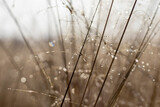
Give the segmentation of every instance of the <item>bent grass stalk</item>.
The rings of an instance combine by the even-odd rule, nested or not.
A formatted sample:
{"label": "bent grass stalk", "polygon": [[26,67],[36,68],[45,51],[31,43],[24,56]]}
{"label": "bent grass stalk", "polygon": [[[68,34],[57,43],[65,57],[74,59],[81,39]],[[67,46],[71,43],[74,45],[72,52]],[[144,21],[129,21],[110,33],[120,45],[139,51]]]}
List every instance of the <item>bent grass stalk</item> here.
{"label": "bent grass stalk", "polygon": [[48,77],[46,73],[45,72],[45,71],[40,65],[38,61],[35,57],[35,55],[33,51],[33,50],[25,37],[20,25],[18,21],[12,12],[5,0],[3,0],[3,2],[10,15],[14,21],[21,35],[21,36],[23,39],[28,49],[32,55],[34,59],[35,62],[40,70],[40,73],[43,80],[45,84],[44,84],[47,89],[48,87],[48,89],[53,87],[53,85],[49,76]]}
{"label": "bent grass stalk", "polygon": [[[150,29],[148,26],[148,29],[143,39],[141,44],[140,45],[137,53],[134,58],[134,60],[128,70],[128,71],[124,77],[122,81],[111,98],[109,101],[108,105],[106,106],[112,107],[115,103],[119,95],[122,90],[122,89],[125,84],[125,83],[129,76],[133,68],[138,62],[137,63],[135,59],[138,59],[139,60],[146,49],[148,45],[148,41],[149,42],[154,38],[156,34],[154,34],[151,38],[152,33],[150,34],[146,42],[144,43],[145,40]],[[158,8],[157,8],[155,13],[153,17],[150,26],[152,24],[156,14],[158,10]],[[154,31],[157,26],[159,22],[158,22],[154,28]]]}
{"label": "bent grass stalk", "polygon": [[159,8],[160,2],[159,3],[154,14],[150,24],[148,27],[147,32],[146,32],[144,37],[140,45],[139,50],[140,50],[142,46],[145,41],[150,30],[151,25],[152,25],[154,20]]}
{"label": "bent grass stalk", "polygon": [[74,75],[79,61],[81,56],[82,56],[82,52],[88,37],[92,24],[95,17],[97,11],[100,3],[102,1],[100,0],[99,1],[97,5],[93,16],[89,27],[86,35],[84,40],[80,51],[76,62],[72,73],[70,79],[70,81],[69,82],[66,90],[64,96],[62,100],[62,102],[60,106],[61,107],[63,106],[66,96],[72,81]]}
{"label": "bent grass stalk", "polygon": [[[151,32],[151,33],[144,44],[144,45],[141,50],[142,51],[144,52],[147,47],[151,41],[152,41],[155,36],[156,36],[157,32],[155,34],[154,31],[156,28],[157,27],[158,27],[159,22],[160,24],[160,19],[153,29],[153,32]],[[140,56],[138,57],[141,57],[143,53],[141,52]],[[153,37],[152,35],[153,34]]]}
{"label": "bent grass stalk", "polygon": [[[156,71],[155,78],[155,82],[153,87],[152,96],[151,94],[150,105],[149,103],[150,107],[155,107],[156,97],[157,97],[158,89],[157,83],[159,82],[159,75],[160,73],[157,69]],[[158,50],[158,49],[157,48],[157,50]]]}
{"label": "bent grass stalk", "polygon": [[79,107],[81,107],[81,105],[85,96],[85,94],[87,90],[91,76],[92,76],[93,70],[97,59],[98,55],[101,45],[105,32],[106,28],[108,24],[108,22],[112,8],[114,1],[115,0],[112,0],[109,11],[107,17],[103,31],[100,41],[98,47],[96,54],[94,59],[93,64],[91,68],[91,73],[90,71],[89,77],[87,81],[87,84],[85,86],[84,92],[83,92],[81,101]]}
{"label": "bent grass stalk", "polygon": [[[18,76],[16,80],[16,83],[14,87],[17,88],[19,87],[19,83],[20,79],[21,78],[23,74],[23,70],[21,70],[17,63],[15,61],[13,57],[6,47],[3,45],[2,41],[0,41],[0,46],[3,50],[7,56],[9,60],[13,66],[18,72]],[[13,96],[15,97],[15,98],[11,100],[11,106],[14,105],[16,98],[16,96],[17,96],[15,92],[14,92],[10,95]],[[29,87],[30,89],[28,82],[26,82],[27,87]],[[39,102],[39,98],[36,97],[38,96],[33,96],[38,100]],[[39,106],[40,106],[39,103],[35,103]]]}
{"label": "bent grass stalk", "polygon": [[[58,42],[60,46],[61,50],[62,51],[63,51],[62,55],[64,64],[64,66],[67,70],[66,57],[66,53],[65,49],[63,36],[62,32],[62,28],[60,18],[59,11],[58,7],[57,0],[56,1],[56,10],[58,18],[59,29],[59,33],[57,27],[55,26],[58,37]],[[68,69],[66,72],[66,77],[67,75],[66,79],[66,83],[68,86],[69,78]],[[47,0],[49,6],[51,7],[51,0]],[[53,10],[52,9],[52,14],[54,19],[56,18],[54,17],[55,15]],[[71,100],[72,102],[71,94],[69,90],[69,97]],[[70,102],[70,106],[72,107],[72,105]],[[59,34],[60,32],[60,36]],[[60,42],[61,40],[61,44]]]}
{"label": "bent grass stalk", "polygon": [[114,106],[115,103],[123,87],[131,72],[135,64],[136,66],[137,63],[135,59],[139,59],[138,58],[141,52],[137,52],[137,53],[134,58],[134,60],[128,70],[128,71],[124,77],[122,81],[118,87],[113,95],[109,101],[107,107],[110,107]]}
{"label": "bent grass stalk", "polygon": [[[120,45],[122,41],[127,28],[129,23],[132,16],[132,14],[135,8],[137,1],[138,0],[135,0],[131,11],[128,19],[124,29],[121,37],[117,47],[116,50],[116,51],[113,58],[111,62],[108,70],[104,80],[101,87],[96,100],[94,106],[95,107],[97,103],[102,91],[106,81],[108,77],[108,73],[109,74],[115,59],[116,54],[117,55]],[[110,106],[109,105],[109,107],[110,107]]]}

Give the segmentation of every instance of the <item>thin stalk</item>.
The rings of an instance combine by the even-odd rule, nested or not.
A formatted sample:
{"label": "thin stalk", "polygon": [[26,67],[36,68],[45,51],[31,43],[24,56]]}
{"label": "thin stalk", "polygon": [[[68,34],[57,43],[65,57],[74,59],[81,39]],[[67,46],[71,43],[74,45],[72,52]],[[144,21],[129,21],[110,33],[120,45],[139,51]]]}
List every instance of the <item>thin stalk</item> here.
{"label": "thin stalk", "polygon": [[[74,19],[72,13],[71,14],[71,25],[72,39],[71,38],[72,46],[72,52],[74,55],[74,51],[76,50],[76,44],[75,35],[76,37],[75,32],[74,23]],[[70,4],[72,8],[73,7],[72,2],[72,0],[70,0]],[[73,62],[74,62],[74,61],[73,60]]]}
{"label": "thin stalk", "polygon": [[[61,42],[62,46],[61,44],[62,51],[64,51],[64,53],[62,55],[64,63],[64,67],[67,69],[67,68],[66,55],[64,42],[63,35],[62,31],[63,33],[62,28],[60,17],[59,11],[58,7],[56,9],[58,17],[58,22],[59,26],[60,38]],[[67,75],[66,80],[68,86],[69,80],[69,76],[68,69],[66,72],[66,77]],[[69,97],[72,102],[71,93],[69,89],[69,91]],[[56,6],[58,6],[58,5],[57,0],[56,1]],[[72,107],[72,105],[70,102],[70,106]]]}
{"label": "thin stalk", "polygon": [[131,64],[131,65],[128,70],[128,71],[124,77],[122,81],[118,87],[113,95],[109,101],[108,105],[106,106],[112,107],[115,103],[124,85],[130,74],[132,70],[136,65],[138,62],[137,63],[135,59],[138,59],[139,60],[146,49],[148,45],[148,42],[152,40],[153,40],[153,38],[154,38],[156,34],[155,33],[152,37],[152,38],[151,37],[149,41],[148,39],[146,44],[145,42],[143,46],[143,44],[139,46],[139,50],[136,55],[135,54],[134,60]]}
{"label": "thin stalk", "polygon": [[[65,5],[65,6],[69,11],[71,14],[75,14],[76,17],[77,15],[77,20],[79,18],[82,22],[84,17],[84,21],[88,30],[89,27],[89,24],[87,18],[85,17],[84,8],[82,9],[83,15],[82,13],[83,18],[79,17],[77,13],[69,1],[66,2],[69,4],[67,4],[62,1],[62,4]],[[83,4],[82,0],[81,3]]]}
{"label": "thin stalk", "polygon": [[[115,30],[118,25],[118,23],[120,19],[121,13],[118,18],[114,27]],[[113,38],[113,37],[115,33],[113,33],[111,37],[111,43],[116,43],[114,42],[115,38]]]}
{"label": "thin stalk", "polygon": [[[15,87],[15,89],[19,87],[20,76],[21,78],[23,74],[23,72],[15,61],[13,57],[6,47],[3,45],[2,41],[0,41],[0,46],[7,56],[9,60],[12,64],[14,68],[18,71],[18,76],[15,83],[16,83],[14,87]],[[16,96],[17,96],[15,92],[14,91],[11,95],[11,97],[15,96],[14,97],[13,99],[12,97],[11,104],[9,105],[14,106],[15,104]],[[27,81],[26,84],[28,88],[29,86],[29,85]],[[36,102],[37,106],[41,106],[39,105],[41,104],[37,103]],[[36,98],[36,95],[35,97],[34,95],[35,99],[39,100],[40,99]]]}
{"label": "thin stalk", "polygon": [[[155,102],[158,92],[157,94],[158,90],[158,85],[157,87],[159,80],[159,73],[160,73],[158,69],[157,71],[156,69],[156,74],[154,74],[155,76],[155,82],[153,84],[153,88],[151,97],[150,101],[150,105],[149,103],[150,107],[155,107]],[[160,49],[158,48],[155,50],[158,51]],[[155,62],[156,64],[157,60],[155,60]],[[157,56],[154,57],[157,59]],[[155,67],[155,63],[154,65]],[[159,67],[157,68],[159,69]]]}
{"label": "thin stalk", "polygon": [[[149,42],[151,42],[157,34],[159,32],[155,33],[154,34],[147,42],[146,42],[141,51],[142,51],[137,58],[139,59],[143,54],[144,52],[147,48],[149,44]],[[159,28],[159,30],[160,30],[160,29]]]}
{"label": "thin stalk", "polygon": [[158,81],[159,83],[158,77],[159,79],[159,71],[157,71],[155,82],[153,88],[153,90],[150,103],[150,107],[155,107],[155,102],[157,95],[158,90],[157,83]]}
{"label": "thin stalk", "polygon": [[[64,51],[63,55],[62,55],[64,62],[64,66],[66,67],[67,66],[66,62],[65,49],[64,42],[63,35],[62,31],[63,33],[62,28],[60,17],[59,11],[58,7],[56,9],[58,17],[58,22],[59,26],[60,38],[61,42],[62,46],[61,44],[62,51]],[[57,0],[56,1],[56,6],[58,6],[57,2]]]}
{"label": "thin stalk", "polygon": [[51,85],[50,87],[52,87],[52,84],[49,77],[47,76],[44,70],[44,69],[41,68],[39,63],[37,59],[36,60],[35,55],[32,48],[31,47],[29,43],[25,37],[20,25],[18,21],[12,12],[5,0],[3,0],[3,2],[10,15],[14,21],[21,35],[21,36],[23,39],[28,49],[32,55],[36,64],[39,68],[40,70],[40,74],[45,84],[43,85],[47,88],[49,88],[48,84],[48,82],[50,86]]}
{"label": "thin stalk", "polygon": [[[142,46],[145,41],[148,34],[151,28],[150,28],[153,23],[154,20],[159,8],[159,6],[157,6],[156,10],[151,21],[150,25],[148,27],[147,32],[146,32],[144,37],[140,45],[140,50]],[[159,4],[157,5],[160,5],[160,1]]]}
{"label": "thin stalk", "polygon": [[88,37],[92,24],[95,17],[97,11],[100,3],[102,1],[100,0],[99,1],[97,5],[93,16],[89,27],[86,35],[84,40],[80,51],[76,62],[71,76],[69,83],[65,92],[64,96],[62,100],[62,102],[60,106],[61,107],[63,106],[66,96],[70,86],[75,73],[77,66],[81,56],[82,56],[82,52],[83,50]]}
{"label": "thin stalk", "polygon": [[[51,31],[51,26],[52,28],[50,21],[50,15],[48,11],[47,10],[47,15],[48,21],[47,19],[48,29],[48,39],[47,44],[51,42],[52,37],[51,34],[52,36]],[[50,55],[49,53],[49,59],[48,63],[50,71],[51,74],[52,70],[52,65],[54,65],[53,60],[54,58],[52,57],[54,57],[52,52],[52,48],[49,44],[48,46],[49,51]]]}
{"label": "thin stalk", "polygon": [[[64,66],[67,70],[66,58],[65,53],[64,40],[63,42],[64,38],[63,40],[62,27],[61,25],[59,11],[57,1],[56,2],[56,9],[58,16],[59,31],[59,33],[57,28],[55,25],[55,27],[57,30],[56,31],[58,38],[58,42],[62,51],[63,51],[62,55],[64,64]],[[68,71],[66,71],[66,77],[67,75],[66,80],[67,86],[68,84],[68,80],[69,82],[68,78],[69,80]],[[55,20],[55,16],[54,18],[55,15],[53,10],[51,11],[53,16],[53,20]],[[51,7],[52,5],[51,6],[51,1],[49,0],[47,0],[48,5]],[[71,97],[71,94],[69,90],[69,97],[72,101]],[[48,24],[50,24],[49,22]],[[60,36],[59,34],[60,32]],[[61,44],[60,42],[61,40]],[[50,50],[50,47],[49,48]]]}
{"label": "thin stalk", "polygon": [[102,91],[106,81],[108,77],[108,73],[109,74],[113,64],[115,60],[115,56],[117,55],[120,45],[122,41],[127,28],[129,23],[132,16],[132,14],[135,8],[137,1],[138,0],[134,0],[136,1],[134,3],[131,11],[128,19],[124,29],[121,37],[119,42],[115,53],[113,58],[111,62],[108,70],[102,85],[99,92],[98,96],[95,102],[94,107],[95,107],[97,103]]}
{"label": "thin stalk", "polygon": [[[76,37],[75,32],[74,23],[74,19],[72,13],[71,14],[71,28],[72,36],[71,40],[72,44],[72,49],[71,47],[72,51],[72,54],[74,54],[74,52],[76,49],[76,44],[75,35]],[[69,89],[69,93],[70,101],[72,102],[72,98],[70,90]],[[72,4],[72,0],[70,0],[70,4],[73,8]],[[72,103],[70,103],[69,102],[70,106],[71,107],[72,107]],[[70,83],[69,82],[69,76],[68,79],[67,83]],[[75,60],[73,60],[73,63],[75,63]],[[67,85],[68,85],[69,84],[67,84]]]}
{"label": "thin stalk", "polygon": [[[155,37],[156,33],[152,36],[152,34],[154,31],[156,29],[160,22],[160,20],[156,23],[155,27],[153,28],[153,32],[150,33],[150,35],[148,36],[148,39],[147,36],[150,30],[150,27],[152,24],[158,11],[159,7],[158,5],[150,24],[146,32],[145,35],[138,49],[138,54],[140,54],[139,57],[141,57],[146,48],[147,48],[149,42],[152,41],[152,40]],[[159,5],[160,5],[160,2],[159,2]],[[140,51],[143,51],[143,52]],[[147,40],[146,40],[147,39]],[[146,40],[146,41],[145,41]],[[141,52],[141,53],[140,52]]]}
{"label": "thin stalk", "polygon": [[89,24],[85,16],[85,10],[83,9],[85,9],[83,0],[81,0],[82,11],[82,15],[84,18],[87,29],[89,26]]}
{"label": "thin stalk", "polygon": [[[149,106],[150,104],[150,107],[155,107],[155,102],[157,95],[158,89],[157,85],[159,81],[159,74],[160,74],[159,70],[156,70],[155,79],[155,81],[153,85],[153,89],[151,98],[150,102]],[[155,61],[157,62],[156,59]],[[158,49],[157,48],[157,50],[158,50]]]}
{"label": "thin stalk", "polygon": [[136,63],[135,59],[137,59],[140,53],[138,52],[136,56],[135,54],[134,60],[131,65],[128,70],[128,71],[124,77],[122,81],[118,87],[113,95],[109,101],[108,105],[107,106],[107,107],[111,107],[114,106],[115,103],[118,97],[118,96],[120,93],[124,85],[132,70],[135,64],[136,66],[137,62]]}
{"label": "thin stalk", "polygon": [[[151,42],[156,35],[158,33],[156,32],[157,33],[151,33],[146,41],[143,46],[141,50],[142,51],[144,52],[149,44],[149,42]],[[153,29],[153,32],[154,32],[154,31],[160,22],[160,19],[159,21],[155,26]],[[143,53],[141,52],[142,53],[138,56],[141,57]],[[153,36],[151,35],[153,34]]]}
{"label": "thin stalk", "polygon": [[87,83],[84,90],[81,101],[79,107],[81,107],[81,105],[85,96],[85,94],[87,90],[91,76],[92,76],[93,70],[98,56],[99,52],[102,42],[105,32],[106,28],[108,24],[108,22],[113,5],[114,1],[115,0],[112,0],[111,4],[107,17],[103,31],[102,36],[100,40],[96,54],[94,59],[93,64],[91,68],[91,73],[90,71],[89,77],[87,81]]}

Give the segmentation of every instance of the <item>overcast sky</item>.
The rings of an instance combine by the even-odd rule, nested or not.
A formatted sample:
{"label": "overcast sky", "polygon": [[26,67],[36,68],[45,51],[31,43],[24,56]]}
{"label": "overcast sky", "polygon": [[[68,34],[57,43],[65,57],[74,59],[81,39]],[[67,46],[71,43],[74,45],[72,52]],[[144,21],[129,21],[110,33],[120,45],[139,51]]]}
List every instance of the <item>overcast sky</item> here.
{"label": "overcast sky", "polygon": [[[6,0],[10,8],[23,28],[24,32],[28,35],[33,36],[40,35],[44,35],[48,34],[48,21],[53,24],[56,22],[58,23],[58,17],[56,11],[56,5],[55,0],[51,0],[52,2],[52,8],[47,8],[50,6],[47,4],[47,0]],[[13,36],[17,34],[18,33],[17,28],[15,24],[10,16],[3,3],[2,0],[0,0],[0,24],[1,22],[0,31],[1,36]],[[113,26],[110,26],[108,29],[114,28],[115,23],[117,19],[121,14],[122,20],[121,18],[122,21],[127,19],[131,8],[133,4],[134,0],[115,0],[113,12],[112,10],[112,18],[110,19]],[[142,17],[140,17],[142,15],[147,19],[152,18],[154,12],[158,4],[158,0],[138,0],[137,6],[135,10],[135,14],[139,15],[139,18],[138,20],[142,20]],[[84,8],[86,18],[89,22],[90,20],[92,15],[98,1],[99,0],[73,0],[73,5],[78,15],[80,16]],[[69,25],[70,24],[66,24],[70,21],[70,13],[68,9],[62,4],[62,1],[66,3],[65,0],[58,0],[58,7],[60,15],[60,19],[63,25],[62,28],[64,32],[62,33],[67,33]],[[104,28],[103,27],[104,22],[106,18],[107,12],[111,2],[111,0],[102,0],[101,19],[100,23],[102,23],[100,27]],[[54,13],[55,21],[52,14],[47,12],[51,12],[52,9]],[[93,24],[93,29],[96,28],[96,23],[94,26]],[[137,24],[133,27],[138,28]],[[158,17],[160,12],[159,11],[157,16]],[[55,29],[52,31],[54,32],[57,30]],[[52,26],[53,28],[56,26]],[[83,2],[83,7],[82,5]],[[139,23],[138,21],[136,22]]]}

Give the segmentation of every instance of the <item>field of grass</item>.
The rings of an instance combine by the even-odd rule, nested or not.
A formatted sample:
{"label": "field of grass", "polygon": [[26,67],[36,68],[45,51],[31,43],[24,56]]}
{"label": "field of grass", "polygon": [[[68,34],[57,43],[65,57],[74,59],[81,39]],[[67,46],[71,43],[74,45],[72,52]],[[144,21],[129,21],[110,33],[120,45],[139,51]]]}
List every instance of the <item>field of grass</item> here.
{"label": "field of grass", "polygon": [[[0,107],[159,107],[160,105],[160,52],[160,8],[160,0],[91,0],[87,2],[83,0],[64,0],[56,1],[46,0],[47,8],[39,10],[38,13],[46,16],[48,21],[41,20],[42,22],[35,21],[31,26],[27,25],[16,13],[16,0],[15,3],[15,8],[11,7],[9,0],[2,0],[1,4],[3,8],[4,13],[8,14],[8,18],[13,21],[14,25],[15,33],[11,36],[0,33]],[[38,23],[42,23],[46,23],[43,30],[39,28]]]}

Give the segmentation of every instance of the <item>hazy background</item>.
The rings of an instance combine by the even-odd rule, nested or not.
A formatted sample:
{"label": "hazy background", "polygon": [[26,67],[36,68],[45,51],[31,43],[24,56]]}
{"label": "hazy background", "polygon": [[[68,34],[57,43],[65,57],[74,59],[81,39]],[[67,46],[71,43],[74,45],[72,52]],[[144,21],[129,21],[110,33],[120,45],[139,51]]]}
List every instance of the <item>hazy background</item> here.
{"label": "hazy background", "polygon": [[[71,18],[71,14],[70,12],[62,2],[67,4],[68,3],[64,0],[58,0],[57,6],[55,0],[51,0],[51,6],[49,6],[47,0],[6,0],[10,8],[21,25],[24,31],[26,36],[28,37],[32,36],[32,38],[46,37],[48,34],[48,32],[52,32],[51,33],[54,38],[57,34],[56,33],[57,29],[59,29],[58,23],[57,8],[58,6],[60,16],[60,20],[63,26],[62,25],[62,30],[65,37],[69,35],[70,27],[72,22],[74,23],[74,27],[78,30],[76,31],[77,37],[79,34],[79,27],[76,26],[80,24],[83,34],[87,33],[86,32],[86,29],[84,29],[85,24],[85,20],[81,20],[83,11],[85,13],[85,17],[89,23],[90,21],[96,6],[98,2],[98,0],[72,0],[73,5],[74,9],[75,10],[77,15],[73,14],[72,14],[74,19],[72,21]],[[158,0],[138,0],[135,11],[134,12],[133,18],[129,27],[132,28],[133,32],[136,32],[141,30],[141,26],[143,23],[144,28],[143,29],[145,30],[150,22],[150,18],[152,18],[157,5],[158,5]],[[134,0],[115,0],[113,7],[112,13],[106,33],[110,35],[114,35],[118,28],[116,30],[115,26],[125,24],[126,20],[127,19]],[[11,37],[15,36],[19,38],[21,36],[17,36],[19,33],[16,26],[5,7],[2,1],[3,0],[0,0],[0,37]],[[103,28],[106,17],[108,13],[108,9],[110,5],[111,1],[112,0],[102,0],[101,5],[101,11],[99,20],[97,14],[97,18],[93,21],[95,22],[92,27],[93,35],[98,22],[100,23],[99,25],[100,33],[102,32],[102,28]],[[160,17],[160,11],[156,16],[157,18]],[[133,38],[133,35],[126,35],[130,37],[132,36]],[[79,23],[77,23],[77,20],[79,20]],[[118,21],[119,19],[118,24],[117,23],[117,19]],[[51,30],[48,29],[51,28]]]}

